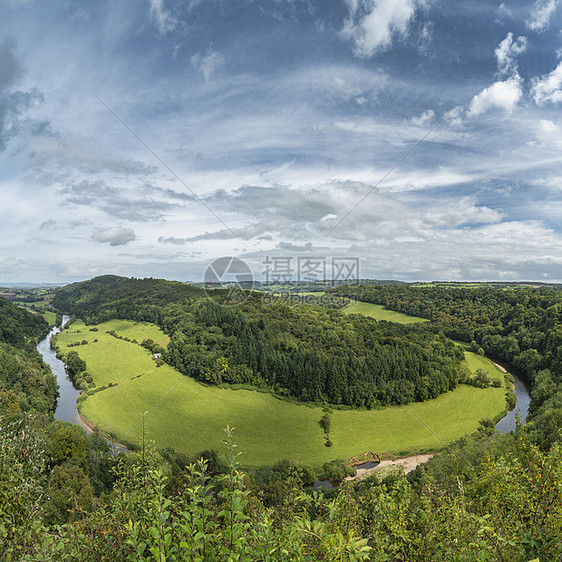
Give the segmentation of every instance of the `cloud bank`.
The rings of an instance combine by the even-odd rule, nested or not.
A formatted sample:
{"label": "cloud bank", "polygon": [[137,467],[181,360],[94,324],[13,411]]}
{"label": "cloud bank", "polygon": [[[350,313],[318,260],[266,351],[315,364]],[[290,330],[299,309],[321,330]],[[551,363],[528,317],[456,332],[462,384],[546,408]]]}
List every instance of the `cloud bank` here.
{"label": "cloud bank", "polygon": [[544,76],[538,77],[533,80],[531,92],[535,102],[539,105],[542,105],[548,102],[555,104],[562,102],[562,62],[560,62],[556,68],[550,73]]}

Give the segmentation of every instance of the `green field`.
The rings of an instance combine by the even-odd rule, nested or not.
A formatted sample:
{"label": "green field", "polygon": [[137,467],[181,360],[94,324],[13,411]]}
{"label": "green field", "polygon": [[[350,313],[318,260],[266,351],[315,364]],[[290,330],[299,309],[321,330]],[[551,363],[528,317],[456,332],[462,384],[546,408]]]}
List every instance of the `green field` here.
{"label": "green field", "polygon": [[324,295],[327,293],[324,291],[300,291],[295,293],[295,294],[305,296],[310,296],[310,295],[319,297]]}
{"label": "green field", "polygon": [[504,373],[489,359],[485,357],[482,357],[475,353],[465,351],[466,360],[471,371],[474,372],[480,368],[487,372],[489,376],[492,380],[499,380],[503,385],[504,377]]}
{"label": "green field", "polygon": [[49,323],[49,325],[53,326],[55,324],[56,320],[56,313],[51,311],[46,311],[44,312],[43,313],[44,317],[46,318]]}
{"label": "green field", "polygon": [[[194,380],[182,375],[166,364],[158,367],[146,349],[107,334],[105,330],[114,330],[120,335],[141,341],[150,338],[165,345],[168,338],[154,325],[116,320],[98,325],[99,332],[92,332],[79,320],[60,334],[57,341],[61,351],[75,350],[86,361],[88,370],[98,387],[113,383],[118,384],[89,396],[80,403],[81,413],[103,430],[126,443],[139,443],[141,436],[141,415],[146,412],[146,437],[154,440],[159,448],[170,447],[191,454],[210,448],[221,449],[226,425],[236,428],[235,439],[243,453],[240,460],[243,465],[251,467],[270,464],[283,458],[299,460],[316,467],[333,458],[344,458],[370,451],[375,453],[438,449],[464,434],[475,430],[482,417],[494,418],[505,407],[504,390],[491,388],[484,390],[464,386],[430,401],[372,411],[336,410],[331,414],[331,439],[334,445],[330,448],[324,447],[324,434],[318,422],[323,414],[322,408],[295,404],[277,399],[268,393],[203,386]],[[67,344],[86,339],[88,344],[67,349]]]}
{"label": "green field", "polygon": [[356,302],[348,305],[343,308],[341,311],[347,314],[361,314],[375,319],[379,321],[384,320],[403,324],[414,323],[427,322],[427,319],[416,317],[393,311],[387,309],[383,306],[364,302]]}

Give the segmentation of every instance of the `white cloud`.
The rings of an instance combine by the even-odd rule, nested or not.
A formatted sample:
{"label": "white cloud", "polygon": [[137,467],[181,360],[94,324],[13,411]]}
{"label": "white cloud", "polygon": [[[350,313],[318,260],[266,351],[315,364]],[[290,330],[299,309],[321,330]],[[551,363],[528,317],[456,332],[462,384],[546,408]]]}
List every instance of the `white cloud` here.
{"label": "white cloud", "polygon": [[456,106],[445,115],[445,120],[451,124],[451,125],[458,126],[462,125],[463,120],[462,119],[464,112],[464,108],[461,106]]}
{"label": "white cloud", "polygon": [[513,33],[509,32],[504,40],[499,45],[495,52],[499,72],[502,76],[508,74],[513,75],[517,73],[517,63],[516,56],[524,52],[527,47],[527,39],[523,36],[518,37],[516,41],[513,41]]}
{"label": "white cloud", "polygon": [[418,39],[418,48],[421,54],[428,54],[431,45],[433,40],[434,32],[434,26],[432,22],[425,22],[421,28],[419,32]]}
{"label": "white cloud", "polygon": [[434,120],[435,114],[433,110],[429,109],[421,114],[420,116],[416,116],[412,117],[411,121],[413,125],[420,127],[425,127],[431,124]]}
{"label": "white cloud", "polygon": [[528,28],[539,33],[545,31],[549,27],[551,18],[558,7],[559,3],[559,0],[536,0],[529,18],[526,22]]}
{"label": "white cloud", "polygon": [[377,52],[389,48],[394,35],[405,35],[414,16],[419,0],[345,0],[349,8],[349,15],[345,22],[342,32],[343,36],[354,41],[356,55],[365,58],[369,58]]}
{"label": "white cloud", "polygon": [[484,89],[472,99],[469,107],[468,116],[473,117],[481,114],[491,109],[498,109],[512,112],[516,106],[522,95],[522,90],[521,79],[518,75],[505,81],[499,81]]}
{"label": "white cloud", "polygon": [[539,124],[541,132],[550,135],[550,134],[558,132],[561,128],[552,122],[553,121],[541,119]]}
{"label": "white cloud", "polygon": [[164,6],[165,0],[149,0],[150,8],[150,16],[158,28],[161,33],[166,33],[174,30],[177,26],[178,22]]}
{"label": "white cloud", "polygon": [[[562,149],[562,144],[561,127],[556,123],[547,119],[540,119],[535,125],[535,139],[529,141],[528,145],[531,149],[540,150],[544,153],[548,152],[556,159]],[[552,165],[546,163],[540,173],[550,175],[552,172]],[[533,183],[537,185],[545,185],[544,176],[540,179],[535,179]],[[560,174],[555,174],[557,184],[560,185]]]}
{"label": "white cloud", "polygon": [[172,53],[172,59],[175,60],[178,58],[180,50],[181,50],[182,46],[182,44],[181,43],[177,43],[174,47]]}
{"label": "white cloud", "polygon": [[206,53],[203,55],[199,52],[192,56],[190,60],[194,69],[202,72],[206,84],[208,84],[211,76],[214,72],[223,66],[226,58],[219,52],[213,50],[212,46],[209,46]]}
{"label": "white cloud", "polygon": [[556,68],[549,74],[533,80],[532,85],[531,93],[535,101],[539,106],[546,102],[557,103],[562,102],[562,62],[560,62]]}
{"label": "white cloud", "polygon": [[98,229],[91,235],[91,239],[97,242],[104,243],[108,243],[112,246],[117,246],[124,245],[137,239],[134,230],[129,228],[117,227],[119,228],[105,229]]}
{"label": "white cloud", "polygon": [[451,124],[459,127],[463,122],[463,116],[472,117],[482,114],[491,109],[499,109],[511,113],[514,109],[522,96],[522,79],[518,73],[517,56],[526,51],[527,47],[527,38],[521,35],[514,42],[513,33],[509,32],[505,38],[498,46],[495,51],[499,76],[510,76],[506,79],[498,81],[489,86],[473,97],[467,110],[461,106],[457,106],[446,115],[446,120]]}
{"label": "white cloud", "polygon": [[441,226],[455,227],[464,224],[495,224],[500,222],[505,216],[504,214],[488,207],[476,205],[476,201],[474,197],[466,197],[460,200],[452,202],[445,206],[441,207],[437,206],[424,214],[423,219],[430,224]]}
{"label": "white cloud", "polygon": [[511,17],[513,16],[512,11],[503,3],[502,2],[498,8],[498,15],[502,16]]}

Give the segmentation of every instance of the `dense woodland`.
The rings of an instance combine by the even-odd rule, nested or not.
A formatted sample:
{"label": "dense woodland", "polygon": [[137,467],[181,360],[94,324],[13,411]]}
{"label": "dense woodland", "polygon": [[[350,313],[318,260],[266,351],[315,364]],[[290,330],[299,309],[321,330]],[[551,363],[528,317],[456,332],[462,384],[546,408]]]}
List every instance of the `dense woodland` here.
{"label": "dense woodland", "polygon": [[48,325],[46,321],[41,315],[29,313],[22,309],[15,306],[0,297],[0,414],[6,413],[28,412],[32,411],[47,413],[53,409],[57,393],[56,379],[48,368],[35,348],[36,339],[48,331]]}
{"label": "dense woodland", "polygon": [[[474,435],[465,437],[407,477],[391,475],[380,481],[377,477],[317,495],[305,488],[311,479],[311,470],[288,461],[250,473],[243,473],[236,464],[235,433],[225,433],[224,459],[213,450],[188,458],[170,450],[156,451],[147,443],[139,452],[115,456],[99,436],[85,434],[78,426],[54,420],[30,399],[18,398],[19,408],[3,408],[0,414],[0,558],[4,560],[221,560],[504,560],[508,561],[557,560],[562,556],[562,452],[557,441],[562,423],[562,404],[554,353],[546,356],[545,349],[557,349],[551,341],[559,319],[548,310],[557,303],[557,293],[526,290],[492,292],[486,289],[465,294],[463,308],[471,340],[482,346],[486,336],[512,337],[505,330],[510,307],[517,309],[518,299],[528,296],[535,310],[521,311],[521,315],[535,320],[523,323],[536,347],[520,348],[515,357],[532,348],[542,357],[533,370],[527,370],[533,383],[533,420],[509,435],[499,435],[486,423]],[[11,356],[21,366],[35,361],[34,343],[44,328],[25,311],[24,328],[6,349],[2,365]],[[450,321],[429,325],[428,330],[451,332],[464,326],[449,308]],[[22,313],[0,301],[3,326]],[[488,308],[489,334],[481,311],[486,293],[499,305]],[[139,303],[138,309],[152,314],[166,306],[153,296],[155,308]],[[419,301],[417,288],[405,288],[402,301]],[[84,304],[80,314],[96,320],[94,304]],[[343,462],[324,467],[335,478],[344,467]],[[186,289],[186,300],[177,312],[194,305],[191,288]],[[34,391],[33,385],[22,384],[18,394],[29,397]],[[437,310],[437,305],[427,296],[424,310]],[[250,325],[256,318],[249,311],[242,311]],[[27,376],[23,367],[18,375],[19,382]],[[469,298],[476,300],[471,314]],[[2,381],[13,386],[14,377]]]}
{"label": "dense woodland", "polygon": [[372,408],[376,406],[426,400],[456,387],[463,376],[460,369],[463,353],[451,340],[425,329],[375,321],[361,316],[349,317],[338,311],[310,305],[289,306],[281,299],[271,299],[264,293],[253,293],[236,307],[225,304],[225,291],[217,291],[211,300],[200,290],[180,283],[107,277],[68,286],[58,291],[53,302],[60,309],[92,323],[117,318],[155,322],[172,338],[167,350],[162,350],[164,359],[184,374],[210,384],[245,383],[269,388],[280,394],[303,400]]}

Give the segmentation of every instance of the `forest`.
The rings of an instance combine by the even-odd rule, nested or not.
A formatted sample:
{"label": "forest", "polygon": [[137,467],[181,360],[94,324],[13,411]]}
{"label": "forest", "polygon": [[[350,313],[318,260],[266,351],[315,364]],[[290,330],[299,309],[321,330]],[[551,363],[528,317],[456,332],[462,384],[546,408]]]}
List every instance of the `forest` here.
{"label": "forest", "polygon": [[[499,435],[485,422],[475,434],[462,438],[408,476],[392,474],[349,484],[332,491],[310,492],[311,470],[289,460],[254,471],[242,471],[237,462],[236,431],[226,428],[224,451],[195,452],[189,457],[167,450],[156,451],[149,441],[137,452],[115,455],[103,439],[66,422],[53,421],[51,410],[32,398],[38,385],[22,382],[45,371],[33,346],[46,327],[43,320],[0,300],[3,326],[14,325],[14,318],[23,318],[16,336],[2,331],[2,388],[13,395],[0,410],[0,554],[4,560],[414,560],[555,560],[562,557],[562,456],[559,443],[562,413],[559,361],[559,292],[541,289],[451,289],[383,286],[361,297],[390,307],[394,297],[395,309],[433,319],[420,338],[419,346],[436,341],[449,348],[441,333],[456,337],[463,329],[466,340],[517,363],[532,383],[532,409],[528,423],[508,435]],[[212,315],[227,328],[214,331],[217,341],[228,333],[239,311],[223,312],[219,302],[207,304],[202,321],[197,316],[199,293],[197,289],[168,287],[163,296],[156,289],[147,291],[149,298],[135,307],[131,291],[99,290],[95,298],[72,289],[78,314],[98,322],[105,314],[144,314],[163,323],[175,309],[180,323],[192,322],[207,338]],[[349,468],[341,461],[325,465],[326,477],[340,478]],[[260,320],[259,307],[253,301],[241,313],[249,325]],[[281,311],[259,329],[275,330],[291,311]],[[406,338],[411,332],[388,332],[371,327],[377,337]],[[314,325],[294,335],[303,349]],[[349,331],[362,337],[366,324],[350,322]],[[68,311],[69,297],[60,292],[59,310]],[[333,311],[317,311],[319,322],[328,321]],[[39,386],[49,402],[51,389]],[[183,301],[170,294],[184,290]],[[538,354],[538,361],[523,361],[528,356]],[[340,292],[365,290],[357,286]],[[333,356],[337,358],[338,346],[333,343]],[[328,339],[319,349],[330,348]]]}
{"label": "forest", "polygon": [[38,412],[44,414],[51,412],[54,408],[57,392],[56,379],[48,368],[35,348],[34,342],[48,331],[48,323],[41,315],[29,313],[22,309],[15,306],[0,297],[0,413]]}

